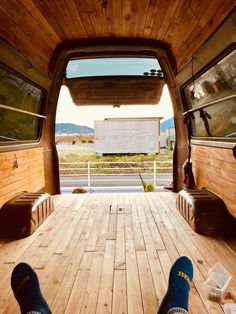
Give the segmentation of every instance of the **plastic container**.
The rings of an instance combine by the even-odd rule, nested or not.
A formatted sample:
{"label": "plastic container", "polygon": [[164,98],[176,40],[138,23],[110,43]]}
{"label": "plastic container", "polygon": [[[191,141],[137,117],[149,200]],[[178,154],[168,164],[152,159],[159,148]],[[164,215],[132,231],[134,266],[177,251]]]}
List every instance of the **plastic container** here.
{"label": "plastic container", "polygon": [[216,302],[220,302],[225,296],[226,295],[228,286],[232,278],[232,276],[230,272],[222,265],[220,263],[216,263],[209,271],[209,275],[208,278],[204,284],[204,289],[206,293],[208,299]]}
{"label": "plastic container", "polygon": [[223,305],[223,307],[225,314],[236,314],[236,304],[227,303]]}

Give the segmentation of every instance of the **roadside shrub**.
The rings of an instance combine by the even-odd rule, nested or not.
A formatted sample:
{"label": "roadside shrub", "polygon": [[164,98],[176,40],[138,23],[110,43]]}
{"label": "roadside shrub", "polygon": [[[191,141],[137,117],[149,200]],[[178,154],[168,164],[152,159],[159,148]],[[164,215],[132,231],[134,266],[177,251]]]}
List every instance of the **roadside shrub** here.
{"label": "roadside shrub", "polygon": [[86,144],[86,140],[82,140],[83,145],[85,142]]}
{"label": "roadside shrub", "polygon": [[144,191],[147,192],[155,192],[156,191],[154,185],[151,183],[146,183],[144,186]]}
{"label": "roadside shrub", "polygon": [[92,140],[88,140],[88,143],[93,144],[95,142]]}

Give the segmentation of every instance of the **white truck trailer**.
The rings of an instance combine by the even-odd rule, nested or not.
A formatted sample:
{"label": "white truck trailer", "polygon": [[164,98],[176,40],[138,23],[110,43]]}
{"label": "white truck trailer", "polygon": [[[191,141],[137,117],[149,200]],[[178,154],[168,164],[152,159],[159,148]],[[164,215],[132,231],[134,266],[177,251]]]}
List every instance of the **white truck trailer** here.
{"label": "white truck trailer", "polygon": [[155,154],[160,152],[160,123],[161,117],[148,117],[146,118],[112,118],[101,120],[95,121],[95,150],[98,155],[111,154]]}

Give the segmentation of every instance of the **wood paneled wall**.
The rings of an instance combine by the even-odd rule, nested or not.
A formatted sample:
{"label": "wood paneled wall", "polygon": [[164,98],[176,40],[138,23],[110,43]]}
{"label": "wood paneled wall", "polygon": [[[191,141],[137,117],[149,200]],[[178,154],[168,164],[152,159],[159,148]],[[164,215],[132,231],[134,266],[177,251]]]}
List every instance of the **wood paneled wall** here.
{"label": "wood paneled wall", "polygon": [[55,49],[61,44],[72,40],[106,38],[143,38],[163,41],[169,45],[176,59],[178,70],[182,67],[215,30],[236,5],[234,0],[213,0],[209,1],[201,0],[188,1],[182,0],[141,0],[137,1],[125,0],[102,1],[86,0],[62,0],[58,1],[24,0],[14,1],[0,0],[0,36],[46,73],[48,73],[48,65]]}
{"label": "wood paneled wall", "polygon": [[6,152],[0,153],[0,207],[9,199],[22,191],[35,192],[39,190],[44,187],[45,183],[44,173],[43,156],[43,149],[41,147],[37,148],[16,151]]}
{"label": "wood paneled wall", "polygon": [[192,152],[193,170],[198,188],[205,187],[214,192],[223,199],[230,213],[236,217],[236,160],[233,155],[232,149],[217,148],[213,147],[202,146],[192,145]]}

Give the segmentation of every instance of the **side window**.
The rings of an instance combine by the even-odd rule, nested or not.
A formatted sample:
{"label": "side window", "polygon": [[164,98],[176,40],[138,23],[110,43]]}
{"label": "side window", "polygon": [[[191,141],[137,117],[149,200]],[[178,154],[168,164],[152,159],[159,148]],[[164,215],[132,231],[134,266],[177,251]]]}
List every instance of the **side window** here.
{"label": "side window", "polygon": [[42,113],[43,98],[44,94],[42,90],[35,86],[27,80],[12,72],[0,65],[0,143],[12,143],[22,141],[36,141],[39,137],[41,125],[44,116],[40,114]]}
{"label": "side window", "polygon": [[234,50],[204,73],[185,86],[183,90],[186,107],[185,115],[189,113],[192,136],[196,137],[229,138],[236,138],[236,50]]}

